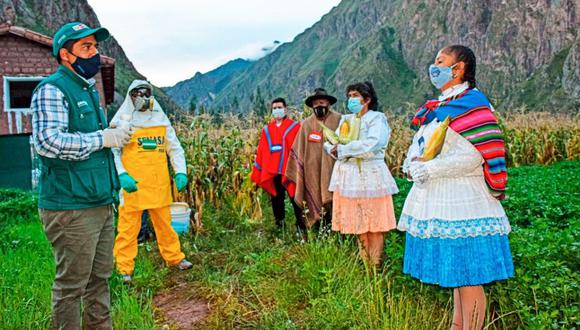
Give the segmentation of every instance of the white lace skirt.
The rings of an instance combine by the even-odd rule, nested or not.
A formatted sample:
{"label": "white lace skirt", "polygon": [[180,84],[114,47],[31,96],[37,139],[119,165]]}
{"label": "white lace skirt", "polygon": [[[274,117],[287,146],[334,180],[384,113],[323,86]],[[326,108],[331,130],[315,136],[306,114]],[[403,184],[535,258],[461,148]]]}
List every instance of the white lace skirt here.
{"label": "white lace skirt", "polygon": [[329,186],[329,191],[335,192],[339,192],[342,197],[353,198],[373,198],[396,194],[399,191],[395,181],[387,167],[384,159],[370,160],[363,160],[360,167],[355,159],[350,159],[347,161],[336,161]]}
{"label": "white lace skirt", "polygon": [[483,176],[468,176],[456,178],[439,178],[429,180],[423,184],[414,184],[406,199],[398,225],[398,229],[407,232],[415,237],[424,238],[438,237],[443,238],[454,238],[482,236],[498,234],[508,234],[511,229],[504,210],[499,201],[492,197],[487,188]]}

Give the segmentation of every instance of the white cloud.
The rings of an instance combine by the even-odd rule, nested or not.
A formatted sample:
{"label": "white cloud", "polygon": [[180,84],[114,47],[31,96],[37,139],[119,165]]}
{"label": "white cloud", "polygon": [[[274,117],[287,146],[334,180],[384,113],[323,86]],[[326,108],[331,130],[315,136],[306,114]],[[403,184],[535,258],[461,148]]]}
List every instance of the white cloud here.
{"label": "white cloud", "polygon": [[228,0],[197,0],[189,1],[167,0],[162,1],[156,0],[125,1],[113,0],[88,0],[97,14],[102,25],[108,28],[119,42],[137,69],[155,84],[162,86],[167,86],[190,77],[197,71],[206,72],[237,57],[248,58],[256,58],[263,54],[262,47],[272,46],[273,41],[289,42],[298,34],[311,26],[341,0],[292,0],[246,0],[242,1]]}

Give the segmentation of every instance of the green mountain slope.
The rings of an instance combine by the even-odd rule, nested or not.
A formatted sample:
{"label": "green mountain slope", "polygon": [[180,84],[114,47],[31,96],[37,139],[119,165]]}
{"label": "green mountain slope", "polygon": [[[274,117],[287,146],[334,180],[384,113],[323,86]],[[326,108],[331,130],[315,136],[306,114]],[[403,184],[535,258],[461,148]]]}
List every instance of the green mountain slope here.
{"label": "green mountain slope", "polygon": [[439,0],[344,0],[316,24],[236,76],[216,97],[214,106],[226,108],[237,101],[242,112],[251,110],[253,96],[259,91],[267,98],[283,95],[298,104],[314,87],[323,86],[343,100],[345,87],[351,82],[369,80],[376,85],[382,105],[395,110],[405,109],[408,103],[416,104],[437,93],[428,81],[426,70],[438,50],[445,45],[459,43],[471,47],[478,57],[478,80],[481,89],[488,94],[498,110],[526,106],[530,109],[566,112],[577,112],[580,107],[580,48],[577,13],[580,9],[578,0],[545,1]]}
{"label": "green mountain slope", "polygon": [[252,61],[241,59],[235,59],[221,66],[216,69],[204,74],[198,72],[190,79],[182,81],[171,87],[164,87],[163,90],[179,104],[186,109],[190,109],[192,101],[196,105],[202,104],[209,105],[213,100],[216,94],[222,91],[225,86],[227,86],[233,77],[250,66]]}

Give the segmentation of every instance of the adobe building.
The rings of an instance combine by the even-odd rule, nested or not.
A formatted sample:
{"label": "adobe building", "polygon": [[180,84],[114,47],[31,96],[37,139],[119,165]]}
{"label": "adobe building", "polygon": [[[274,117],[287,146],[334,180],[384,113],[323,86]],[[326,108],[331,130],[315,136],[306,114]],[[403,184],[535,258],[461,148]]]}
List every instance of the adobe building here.
{"label": "adobe building", "polygon": [[[40,81],[54,72],[59,64],[52,55],[52,38],[48,36],[20,27],[6,24],[1,24],[0,29],[0,98],[1,102],[0,109],[0,188],[11,187],[25,189],[33,189],[36,185],[36,177],[35,152],[31,142],[31,119],[30,106],[32,94],[35,88]],[[101,71],[96,77],[96,86],[99,92],[103,109],[113,102],[115,82],[115,60],[109,57],[101,56]]]}

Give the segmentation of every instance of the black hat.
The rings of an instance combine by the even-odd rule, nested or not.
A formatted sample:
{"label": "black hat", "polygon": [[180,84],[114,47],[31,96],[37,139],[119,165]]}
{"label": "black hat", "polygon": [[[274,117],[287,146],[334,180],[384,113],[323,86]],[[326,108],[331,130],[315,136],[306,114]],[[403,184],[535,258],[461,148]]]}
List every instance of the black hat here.
{"label": "black hat", "polygon": [[313,101],[317,99],[325,99],[329,101],[330,105],[333,105],[337,100],[336,98],[328,94],[326,90],[322,88],[316,88],[313,95],[312,95],[307,98],[306,97],[305,103],[307,106],[312,108]]}

